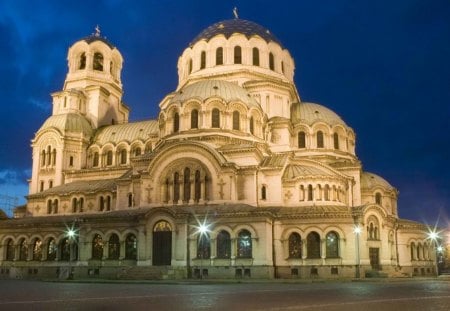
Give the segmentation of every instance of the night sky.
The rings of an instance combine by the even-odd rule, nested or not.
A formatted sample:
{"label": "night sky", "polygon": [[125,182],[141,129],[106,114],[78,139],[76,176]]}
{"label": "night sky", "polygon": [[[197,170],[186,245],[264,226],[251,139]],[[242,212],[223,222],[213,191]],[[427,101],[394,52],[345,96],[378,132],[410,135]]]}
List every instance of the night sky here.
{"label": "night sky", "polygon": [[353,0],[291,1],[123,1],[119,0],[99,1],[0,1],[0,94],[2,115],[0,137],[0,195],[19,196],[19,203],[24,203],[27,192],[27,181],[31,176],[31,154],[30,141],[43,122],[51,115],[51,93],[62,89],[67,69],[67,49],[76,41],[93,33],[97,23],[103,33],[120,51],[125,59],[122,77],[124,101],[131,109],[131,121],[156,118],[159,110],[158,105],[165,95],[175,89],[177,84],[177,59],[192,39],[205,28],[218,21],[233,18],[232,9],[237,5],[240,18],[251,20],[269,29],[291,53],[296,63],[295,81],[302,100],[321,104],[335,111],[357,134],[357,154],[365,170],[382,176],[399,190],[399,212],[401,217],[433,224],[439,217],[441,225],[447,225],[447,218],[450,214],[450,133],[450,0],[395,0],[359,1]]}

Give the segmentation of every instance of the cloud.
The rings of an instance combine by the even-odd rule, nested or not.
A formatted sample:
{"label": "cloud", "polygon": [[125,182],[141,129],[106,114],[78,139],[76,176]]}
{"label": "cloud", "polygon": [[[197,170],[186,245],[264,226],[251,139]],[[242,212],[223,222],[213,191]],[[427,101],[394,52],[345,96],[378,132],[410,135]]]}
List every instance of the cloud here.
{"label": "cloud", "polygon": [[29,103],[38,108],[48,112],[48,111],[52,110],[50,108],[50,105],[48,101],[43,101],[39,99],[33,98],[28,99]]}
{"label": "cloud", "polygon": [[0,185],[16,185],[25,184],[27,179],[31,176],[31,170],[29,169],[23,170],[3,169],[4,170],[0,170]]}

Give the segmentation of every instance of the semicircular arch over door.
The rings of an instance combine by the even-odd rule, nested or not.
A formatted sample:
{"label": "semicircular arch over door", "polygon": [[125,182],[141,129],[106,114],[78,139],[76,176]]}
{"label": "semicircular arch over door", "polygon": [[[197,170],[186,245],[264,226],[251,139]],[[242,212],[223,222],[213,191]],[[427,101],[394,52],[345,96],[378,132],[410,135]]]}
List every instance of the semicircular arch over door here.
{"label": "semicircular arch over door", "polygon": [[167,221],[161,220],[154,225],[153,230],[152,265],[156,266],[171,265],[172,253],[172,227]]}

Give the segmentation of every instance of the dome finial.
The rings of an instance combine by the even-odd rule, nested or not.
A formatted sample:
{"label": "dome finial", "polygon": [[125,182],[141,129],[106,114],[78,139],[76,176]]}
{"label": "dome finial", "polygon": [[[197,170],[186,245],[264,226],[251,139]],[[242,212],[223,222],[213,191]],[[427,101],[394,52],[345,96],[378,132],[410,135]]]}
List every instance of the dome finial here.
{"label": "dome finial", "polygon": [[95,32],[94,36],[96,37],[100,37],[100,33],[101,33],[99,25],[97,24],[95,28]]}
{"label": "dome finial", "polygon": [[234,7],[233,9],[233,13],[236,20],[237,19],[239,18],[238,13],[237,7]]}

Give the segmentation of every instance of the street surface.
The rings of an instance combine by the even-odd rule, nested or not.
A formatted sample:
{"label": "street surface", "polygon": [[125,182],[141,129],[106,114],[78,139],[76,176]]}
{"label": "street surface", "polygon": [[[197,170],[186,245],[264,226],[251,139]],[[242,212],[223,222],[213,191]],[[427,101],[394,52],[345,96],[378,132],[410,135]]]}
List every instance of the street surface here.
{"label": "street surface", "polygon": [[346,282],[316,282],[312,283],[298,282],[291,283],[277,282],[225,283],[196,283],[182,282],[171,284],[139,283],[98,283],[52,282],[0,280],[0,310],[128,310],[229,310],[233,311],[244,310],[355,310],[362,311],[381,310],[385,311],[444,310],[450,310],[450,281],[436,280],[391,280]]}

